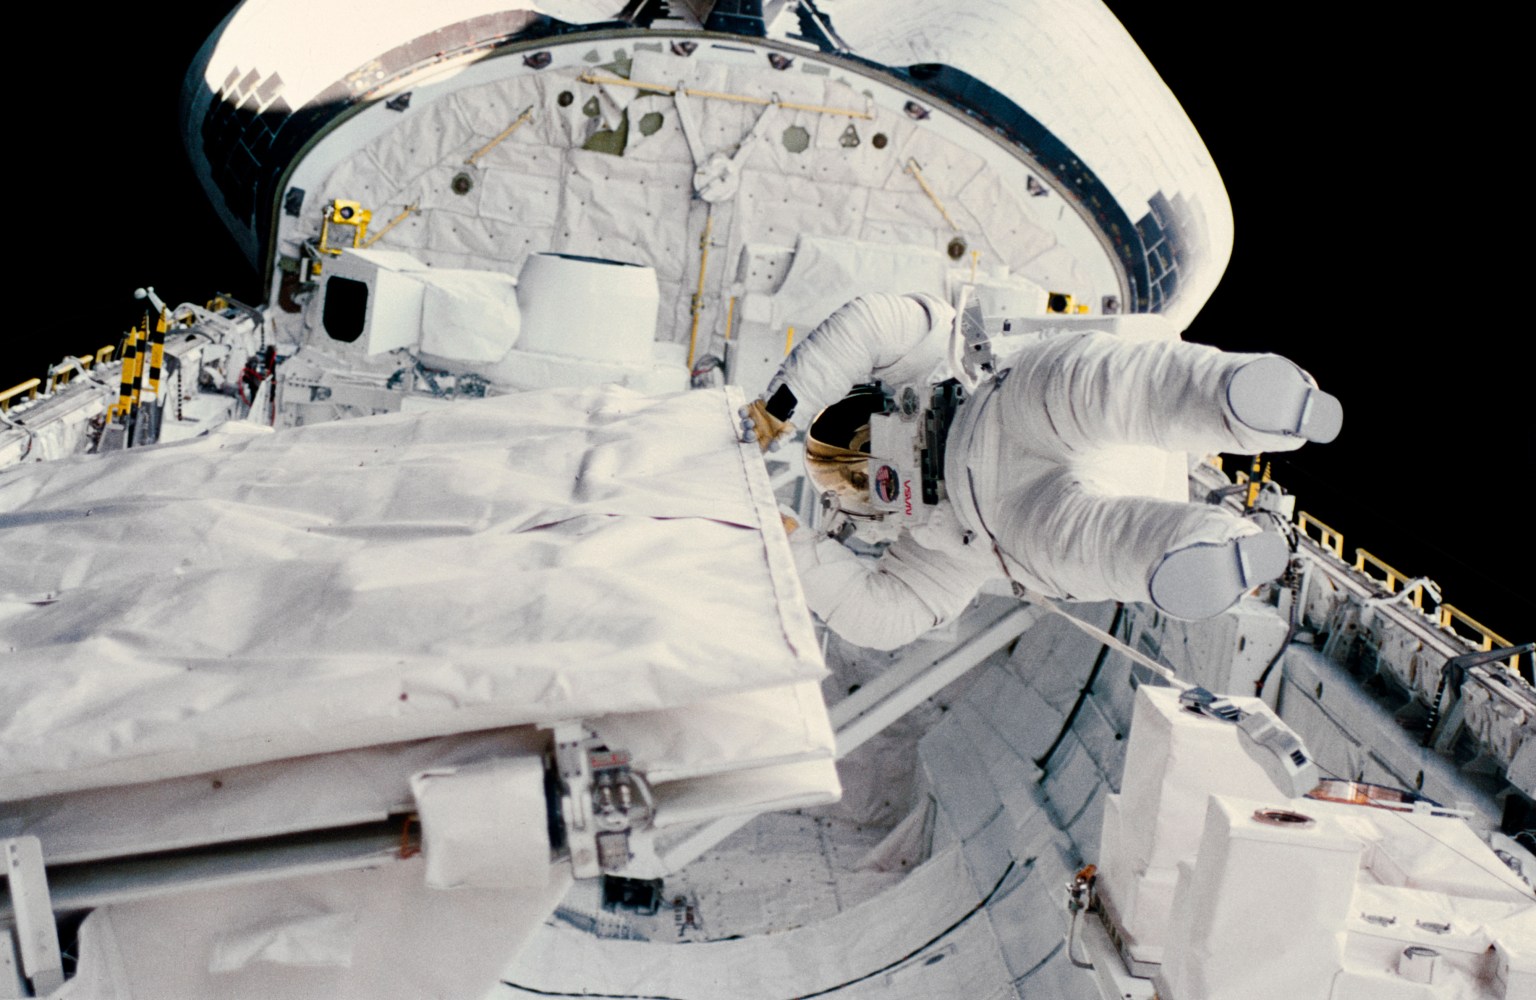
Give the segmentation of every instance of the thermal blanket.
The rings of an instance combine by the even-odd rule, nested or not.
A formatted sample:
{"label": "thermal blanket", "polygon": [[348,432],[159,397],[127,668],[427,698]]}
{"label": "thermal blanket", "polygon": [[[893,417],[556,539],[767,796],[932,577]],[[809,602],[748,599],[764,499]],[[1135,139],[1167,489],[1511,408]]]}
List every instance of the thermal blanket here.
{"label": "thermal blanket", "polygon": [[[157,779],[304,755],[505,726],[717,704],[726,695],[803,687],[825,671],[757,448],[737,442],[735,389],[652,398],[609,387],[525,394],[277,432],[235,426],[187,443],[15,468],[0,480],[0,800]],[[798,745],[830,752],[830,731],[819,699],[794,698],[807,711]]]}

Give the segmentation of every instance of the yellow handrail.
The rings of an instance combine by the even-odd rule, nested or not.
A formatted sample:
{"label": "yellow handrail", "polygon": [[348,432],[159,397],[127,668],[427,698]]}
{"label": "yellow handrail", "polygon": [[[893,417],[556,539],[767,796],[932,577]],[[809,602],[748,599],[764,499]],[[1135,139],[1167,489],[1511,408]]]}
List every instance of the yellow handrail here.
{"label": "yellow handrail", "polygon": [[96,352],[94,357],[97,364],[101,364],[105,363],[109,360],[116,349],[116,345],[108,345],[103,347]]}
{"label": "yellow handrail", "polygon": [[[1362,548],[1357,548],[1354,569],[1372,579],[1381,582],[1389,594],[1396,593],[1398,585],[1410,581],[1412,577],[1396,569]],[[1411,590],[1411,603],[1417,609],[1422,609],[1423,580]],[[1385,578],[1377,578],[1366,572],[1367,565],[1385,572]]]}
{"label": "yellow handrail", "polygon": [[[1482,650],[1491,650],[1496,645],[1502,648],[1509,648],[1514,644],[1493,631],[1452,605],[1442,604],[1439,610],[1438,626],[1477,643]],[[1513,672],[1518,673],[1518,654],[1505,661],[1507,667]],[[1463,624],[1475,632],[1476,636],[1467,636],[1453,627],[1458,623]]]}
{"label": "yellow handrail", "polygon": [[12,399],[23,393],[27,393],[29,399],[35,399],[37,395],[37,388],[42,382],[41,378],[33,378],[0,392],[0,411],[8,411]]}
{"label": "yellow handrail", "polygon": [[1342,561],[1344,557],[1344,543],[1342,534],[1306,512],[1298,512],[1297,529],[1311,537],[1307,531],[1308,525],[1315,525],[1319,530],[1320,534],[1316,541],[1325,548],[1329,549]]}

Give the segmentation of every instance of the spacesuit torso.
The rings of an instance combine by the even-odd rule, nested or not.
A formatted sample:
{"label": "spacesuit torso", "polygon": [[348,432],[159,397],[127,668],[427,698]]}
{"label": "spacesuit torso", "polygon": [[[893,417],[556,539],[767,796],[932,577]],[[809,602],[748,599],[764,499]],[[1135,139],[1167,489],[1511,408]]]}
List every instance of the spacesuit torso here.
{"label": "spacesuit torso", "polygon": [[[849,489],[831,491],[828,521],[790,536],[809,605],[831,628],[858,645],[893,649],[959,614],[988,580],[1005,578],[1016,592],[1071,599],[1151,602],[1177,617],[1205,618],[1228,607],[1257,582],[1275,578],[1286,566],[1286,546],[1278,536],[1218,506],[1187,502],[1187,453],[1285,451],[1336,435],[1343,411],[1302,370],[1278,356],[1231,354],[1177,339],[1177,331],[1157,316],[1098,317],[1091,326],[1052,322],[1014,346],[1004,361],[972,367],[979,343],[947,304],[928,296],[871,295],[848,302],[795,348],[757,405],[776,421],[821,412],[860,384],[880,387],[862,413],[869,430],[855,441],[856,420],[844,417],[841,460]],[[839,543],[838,517],[862,533],[891,542],[878,560],[860,559]],[[943,403],[947,379],[957,379],[970,393]],[[812,454],[825,413],[812,426],[806,454]]]}

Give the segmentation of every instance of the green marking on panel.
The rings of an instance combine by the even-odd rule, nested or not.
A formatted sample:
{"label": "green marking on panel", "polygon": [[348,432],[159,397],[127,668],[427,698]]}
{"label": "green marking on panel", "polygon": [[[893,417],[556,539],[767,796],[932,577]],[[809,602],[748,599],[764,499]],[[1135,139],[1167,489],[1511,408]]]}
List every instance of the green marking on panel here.
{"label": "green marking on panel", "polygon": [[599,69],[604,69],[621,78],[630,79],[632,61],[627,52],[621,48],[614,51],[614,57],[612,61],[601,65]]}
{"label": "green marking on panel", "polygon": [[601,129],[592,134],[583,144],[583,149],[618,156],[622,156],[626,147],[629,129],[629,117],[625,110],[616,129]]}
{"label": "green marking on panel", "polygon": [[803,126],[793,125],[785,129],[782,138],[782,142],[786,149],[792,153],[802,153],[809,147],[810,141],[809,133]]}

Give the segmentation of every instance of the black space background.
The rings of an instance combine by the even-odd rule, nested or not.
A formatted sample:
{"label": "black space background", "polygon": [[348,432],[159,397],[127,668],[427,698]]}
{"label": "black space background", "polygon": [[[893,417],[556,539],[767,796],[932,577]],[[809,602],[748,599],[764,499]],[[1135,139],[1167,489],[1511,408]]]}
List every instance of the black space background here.
{"label": "black space background", "polygon": [[[1281,351],[1305,366],[1346,403],[1346,422],[1339,440],[1275,460],[1275,476],[1317,517],[1343,531],[1350,555],[1361,544],[1404,572],[1429,574],[1443,585],[1448,600],[1515,642],[1536,638],[1533,530],[1529,323],[1515,296],[1527,283],[1499,236],[1519,237],[1514,192],[1486,120],[1494,92],[1478,85],[1479,61],[1499,59],[1460,40],[1456,21],[1346,24],[1309,6],[1212,8],[1119,0],[1111,4],[1185,107],[1221,169],[1236,217],[1236,246],[1225,279],[1186,336],[1228,348]],[[181,147],[177,118],[180,81],[199,44],[224,16],[218,5],[174,18],[125,4],[91,16],[92,47],[55,50],[33,68],[33,88],[12,90],[8,118],[9,301],[0,342],[0,386],[40,373],[47,361],[115,341],[140,313],[131,291],[151,283],[168,302],[207,299],[216,289],[253,302],[261,296],[257,282],[201,195]]]}

